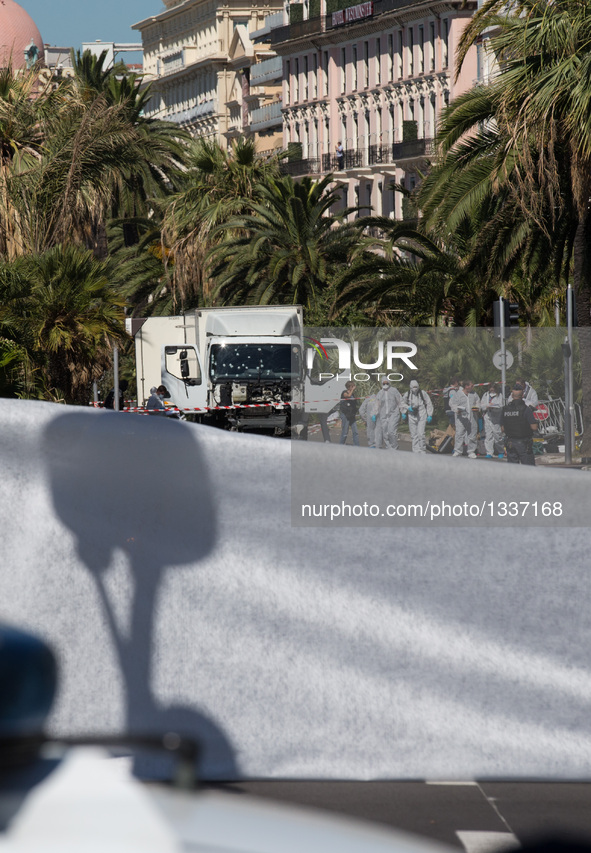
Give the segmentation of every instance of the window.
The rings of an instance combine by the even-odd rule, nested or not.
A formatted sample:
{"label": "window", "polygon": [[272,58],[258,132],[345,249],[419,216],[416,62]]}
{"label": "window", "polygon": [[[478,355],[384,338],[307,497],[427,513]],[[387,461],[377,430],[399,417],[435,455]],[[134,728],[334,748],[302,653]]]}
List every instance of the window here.
{"label": "window", "polygon": [[303,99],[307,101],[309,97],[309,63],[308,56],[304,56],[303,84]]}
{"label": "window", "polygon": [[358,58],[357,55],[357,46],[353,44],[352,51],[352,90],[356,91],[358,86],[357,69]]}
{"label": "window", "polygon": [[364,45],[363,73],[363,87],[366,88],[369,86],[369,42],[365,40]]}
{"label": "window", "polygon": [[413,27],[409,27],[407,31],[408,45],[408,75],[413,77],[414,73],[414,31]]}
{"label": "window", "polygon": [[328,51],[324,51],[323,56],[323,91],[325,96],[328,96],[329,92],[329,55]]}
{"label": "window", "polygon": [[188,346],[184,347],[168,346],[165,349],[165,366],[166,372],[178,379],[185,381],[187,385],[194,386],[202,384],[202,376],[199,361],[194,347]]}
{"label": "window", "polygon": [[442,67],[447,69],[448,65],[449,41],[449,19],[444,19],[442,23],[443,30],[442,43]]}
{"label": "window", "polygon": [[389,33],[388,40],[388,80],[394,80],[394,35]]}
{"label": "window", "polygon": [[435,70],[435,22],[431,22],[429,26],[430,30],[429,43],[430,43],[429,54],[430,70],[433,71]]}
{"label": "window", "polygon": [[377,38],[375,51],[376,55],[375,68],[375,81],[376,85],[379,85],[381,81],[381,42],[380,38]]}
{"label": "window", "polygon": [[424,73],[425,69],[424,44],[424,27],[419,25],[418,32],[418,41],[419,63],[419,73]]}
{"label": "window", "polygon": [[312,98],[318,98],[318,59],[317,54],[313,54],[312,59]]}
{"label": "window", "polygon": [[402,78],[404,76],[403,63],[403,33],[401,29],[398,33],[398,42],[397,61],[398,59],[397,76],[398,78]]}
{"label": "window", "polygon": [[344,93],[346,92],[346,49],[342,47],[341,52],[341,92]]}
{"label": "window", "polygon": [[287,60],[285,66],[286,95],[286,105],[291,103],[290,99],[291,83],[290,77],[291,71],[291,65],[290,60]]}
{"label": "window", "polygon": [[293,87],[294,93],[294,102],[298,103],[299,99],[299,60],[297,57],[294,62],[295,66],[294,71],[294,83]]}

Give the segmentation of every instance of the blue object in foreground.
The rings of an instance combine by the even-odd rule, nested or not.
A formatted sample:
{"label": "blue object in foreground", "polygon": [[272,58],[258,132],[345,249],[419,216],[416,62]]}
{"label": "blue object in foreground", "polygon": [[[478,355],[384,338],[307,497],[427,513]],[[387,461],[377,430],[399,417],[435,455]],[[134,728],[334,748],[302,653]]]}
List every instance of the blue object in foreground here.
{"label": "blue object in foreground", "polygon": [[57,678],[57,667],[53,653],[45,643],[33,635],[11,628],[3,626],[0,629],[0,737],[20,736],[40,732],[50,711],[56,690]]}

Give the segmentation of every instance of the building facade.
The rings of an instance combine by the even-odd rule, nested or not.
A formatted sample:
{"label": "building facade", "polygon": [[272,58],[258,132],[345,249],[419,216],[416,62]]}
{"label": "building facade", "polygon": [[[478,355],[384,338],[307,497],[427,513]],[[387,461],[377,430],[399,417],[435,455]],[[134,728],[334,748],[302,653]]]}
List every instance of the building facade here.
{"label": "building facade", "polygon": [[[396,183],[411,191],[432,152],[433,139],[441,110],[456,96],[470,88],[477,78],[477,49],[471,50],[456,81],[454,77],[454,57],[459,38],[476,5],[472,2],[434,2],[430,0],[375,0],[307,19],[309,6],[305,5],[300,20],[276,29],[271,33],[271,45],[283,59],[283,105],[284,145],[291,151],[287,168],[293,175],[333,173],[344,189],[344,204],[361,207],[361,215],[372,213],[399,219],[405,216],[405,198],[392,187]],[[342,158],[335,155],[338,142],[343,146]]]}
{"label": "building facade", "polygon": [[226,0],[222,4],[212,0],[162,0],[166,9],[134,25],[141,35],[144,52],[144,72],[152,84],[153,97],[147,110],[150,115],[176,122],[187,128],[195,135],[228,142],[249,126],[249,112],[265,105],[265,101],[279,100],[281,94],[275,81],[276,92],[262,93],[250,85],[250,67],[258,62],[258,54],[269,53],[265,45],[253,47],[249,34],[264,27],[265,18],[282,7],[282,0]]}

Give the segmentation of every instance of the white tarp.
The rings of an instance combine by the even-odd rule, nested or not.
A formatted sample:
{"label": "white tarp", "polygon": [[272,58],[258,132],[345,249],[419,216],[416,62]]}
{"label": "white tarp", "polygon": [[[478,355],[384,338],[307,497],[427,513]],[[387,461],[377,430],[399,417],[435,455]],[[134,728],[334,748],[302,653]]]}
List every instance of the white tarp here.
{"label": "white tarp", "polygon": [[[290,512],[290,442],[246,436],[140,416],[73,409],[35,402],[0,401],[3,558],[0,573],[0,620],[37,632],[51,642],[58,656],[62,680],[50,727],[60,733],[173,730],[199,733],[207,742],[204,770],[208,778],[465,778],[489,776],[587,778],[591,761],[591,629],[587,529],[467,529],[292,528]],[[374,470],[376,482],[404,493],[404,478],[430,480],[425,461],[411,455],[318,445],[305,448],[311,463],[322,458],[343,485]],[[551,500],[553,484],[570,477],[573,491],[591,488],[587,473],[500,466],[505,471],[507,489],[529,477],[540,498]],[[446,467],[455,490],[488,463],[440,459],[429,461]]]}

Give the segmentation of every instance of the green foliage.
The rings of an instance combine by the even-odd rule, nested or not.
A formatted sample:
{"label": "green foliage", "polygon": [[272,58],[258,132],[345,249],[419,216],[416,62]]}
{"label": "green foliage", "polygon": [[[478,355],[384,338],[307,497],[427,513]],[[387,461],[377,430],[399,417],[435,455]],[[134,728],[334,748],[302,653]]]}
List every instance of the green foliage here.
{"label": "green foliage", "polygon": [[289,20],[290,24],[297,23],[303,21],[303,3],[291,3],[289,7]]}
{"label": "green foliage", "polygon": [[229,221],[223,226],[224,240],[210,252],[213,275],[218,282],[217,294],[225,303],[272,304],[304,304],[315,317],[314,322],[338,270],[345,267],[359,237],[359,228],[353,224],[344,224],[346,210],[336,214],[329,211],[339,200],[341,194],[331,186],[332,179],[330,175],[317,182],[307,176],[297,183],[288,175],[260,188],[258,200],[251,205],[252,213]]}
{"label": "green foliage", "polygon": [[211,304],[215,285],[206,269],[205,256],[222,239],[224,226],[228,221],[251,210],[253,201],[259,198],[261,190],[279,176],[279,167],[277,158],[266,159],[258,156],[252,140],[238,139],[233,142],[231,150],[225,150],[218,143],[202,139],[195,142],[188,150],[187,163],[188,167],[181,177],[179,189],[168,197],[163,223],[163,241],[170,249],[173,265],[171,271],[175,310],[201,305]]}
{"label": "green foliage", "polygon": [[327,14],[331,14],[333,12],[345,9],[359,4],[360,0],[327,0],[326,4],[326,8]]}
{"label": "green foliage", "polygon": [[124,339],[124,301],[109,280],[106,266],[94,258],[91,252],[72,246],[59,246],[39,255],[30,255],[0,266],[0,334],[3,348],[0,369],[2,386],[21,396],[83,404],[87,402],[91,381],[102,374],[110,361],[111,345]]}
{"label": "green foliage", "polygon": [[320,0],[310,0],[309,5],[309,18],[312,19],[320,16],[321,10],[321,5]]}
{"label": "green foliage", "polygon": [[287,146],[287,158],[288,162],[301,161],[303,152],[303,147],[302,143],[298,142],[289,142]]}
{"label": "green foliage", "polygon": [[402,141],[412,141],[418,139],[418,126],[416,120],[404,120],[402,123]]}

